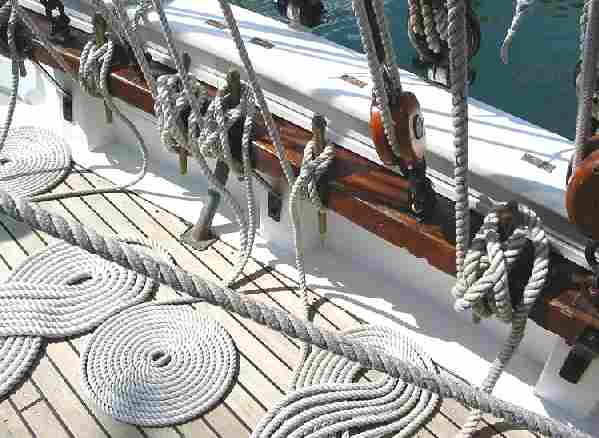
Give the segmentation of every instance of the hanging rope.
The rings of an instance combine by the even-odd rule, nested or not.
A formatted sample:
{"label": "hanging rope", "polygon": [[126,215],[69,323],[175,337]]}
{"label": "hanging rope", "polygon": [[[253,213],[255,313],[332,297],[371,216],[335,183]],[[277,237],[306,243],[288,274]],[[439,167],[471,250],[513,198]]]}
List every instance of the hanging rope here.
{"label": "hanging rope", "polygon": [[[311,305],[308,295],[301,232],[299,209],[300,200],[304,199],[308,200],[319,210],[324,208],[318,193],[317,183],[335,158],[335,146],[329,142],[318,155],[314,155],[315,142],[312,140],[306,144],[299,175],[292,186],[289,197],[289,211],[293,236],[296,264],[299,275],[300,296],[303,309],[303,317],[309,322]],[[302,343],[300,349],[300,357],[294,371],[290,387],[294,389],[299,373],[311,350],[308,344]]]}
{"label": "hanging rope", "polygon": [[496,398],[467,384],[443,377],[341,335],[326,330],[272,306],[264,304],[230,289],[220,287],[159,259],[155,259],[120,242],[113,238],[101,235],[79,223],[71,222],[23,199],[17,199],[5,192],[0,191],[0,214],[4,214],[33,228],[69,242],[108,260],[172,287],[174,289],[223,308],[292,337],[356,361],[368,369],[376,369],[445,397],[455,398],[464,405],[504,419],[512,425],[521,426],[548,436],[576,438],[591,438],[588,434]]}
{"label": "hanging rope", "polygon": [[591,132],[591,125],[593,98],[595,92],[596,82],[597,51],[599,48],[599,37],[597,34],[597,29],[599,25],[599,5],[597,0],[587,0],[585,4],[581,20],[581,29],[585,30],[585,35],[581,44],[583,48],[582,53],[582,64],[581,71],[582,77],[580,91],[578,101],[578,108],[576,126],[575,149],[573,164],[573,170],[577,167],[587,155],[586,143]]}
{"label": "hanging rope", "polygon": [[[447,66],[449,62],[449,39],[448,28],[449,24],[447,3],[442,0],[408,0],[408,36],[421,61],[440,66]],[[468,58],[473,59],[480,47],[480,24],[468,1],[466,1],[466,30],[467,36]]]}
{"label": "hanging rope", "polygon": [[17,12],[18,0],[5,0],[0,3],[0,43],[2,42],[4,30],[6,34],[7,47],[2,47],[1,53],[10,57],[11,61],[11,90],[7,110],[7,114],[0,133],[0,152],[2,151],[12,123],[17,102],[19,78],[26,75],[26,71],[24,63],[26,50],[31,44],[31,35],[24,33],[24,29],[18,19]]}
{"label": "hanging rope", "polygon": [[500,54],[501,59],[504,64],[508,64],[508,53],[514,36],[521,26],[524,17],[534,5],[536,0],[517,0],[513,18],[510,27],[507,32],[501,47]]}
{"label": "hanging rope", "polygon": [[[528,315],[541,293],[549,271],[549,244],[540,220],[533,211],[523,205],[515,206],[507,205],[513,210],[515,227],[511,235],[503,242],[500,238],[498,210],[507,207],[501,206],[487,215],[481,228],[473,240],[465,261],[463,276],[459,278],[452,292],[456,299],[455,307],[460,312],[471,308],[476,318],[495,316],[502,321],[511,324],[510,334],[481,386],[484,391],[491,393],[495,385],[520,344],[524,335]],[[508,277],[510,271],[518,263],[528,238],[534,246],[534,261],[531,275],[524,289],[522,300],[515,308],[511,300]],[[472,437],[482,417],[481,411],[474,411],[463,427],[461,437]]]}
{"label": "hanging rope", "polygon": [[[353,0],[352,3],[356,16],[362,42],[367,57],[370,73],[373,83],[373,90],[375,98],[382,111],[382,118],[384,130],[388,143],[397,157],[401,156],[400,151],[399,142],[397,138],[395,126],[390,108],[390,97],[386,88],[383,75],[383,67],[377,57],[373,34],[365,7],[365,0]],[[379,15],[380,9],[376,7],[377,20],[384,20],[384,12],[382,19]],[[389,71],[397,70],[394,60],[393,64],[389,65]],[[378,28],[382,30],[381,35],[385,34],[384,30],[389,28],[387,26]],[[374,5],[381,0],[373,0]],[[385,59],[389,55],[385,50]],[[402,91],[400,87],[398,91]]]}

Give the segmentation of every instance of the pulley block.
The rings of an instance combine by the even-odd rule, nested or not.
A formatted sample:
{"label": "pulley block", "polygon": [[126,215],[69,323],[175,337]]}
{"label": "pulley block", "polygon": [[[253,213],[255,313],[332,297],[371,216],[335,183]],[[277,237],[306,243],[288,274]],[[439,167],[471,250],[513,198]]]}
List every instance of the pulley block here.
{"label": "pulley block", "polygon": [[390,106],[392,117],[395,124],[395,133],[399,143],[400,153],[399,158],[395,155],[387,140],[383,125],[382,110],[377,102],[373,99],[370,111],[370,130],[372,139],[380,159],[385,165],[401,165],[409,168],[409,163],[422,160],[426,150],[426,143],[424,122],[419,103],[415,95],[410,92],[403,92]]}
{"label": "pulley block", "polygon": [[576,225],[583,234],[592,239],[599,240],[599,197],[596,196],[599,191],[599,135],[591,137],[587,144],[588,149],[592,152],[575,168],[570,171],[571,175],[567,183],[566,204],[569,220]]}

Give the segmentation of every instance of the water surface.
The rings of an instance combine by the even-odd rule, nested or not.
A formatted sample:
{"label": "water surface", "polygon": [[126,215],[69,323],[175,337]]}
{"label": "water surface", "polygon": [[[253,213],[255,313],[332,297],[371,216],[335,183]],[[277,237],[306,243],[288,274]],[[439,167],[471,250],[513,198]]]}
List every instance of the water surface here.
{"label": "water surface", "polygon": [[[527,16],[511,47],[509,65],[503,65],[499,58],[499,49],[507,28],[512,20],[513,2],[506,0],[473,0],[473,6],[480,19],[482,36],[481,49],[472,64],[478,74],[470,92],[473,97],[569,138],[574,139],[576,111],[576,98],[573,83],[573,72],[578,56],[578,21],[583,2],[579,0],[538,0],[531,13]],[[351,49],[362,51],[356,20],[351,11],[351,0],[324,0],[327,10],[336,18],[333,23],[321,25],[313,32]],[[390,20],[399,65],[404,69],[421,74],[413,63],[416,53],[410,44],[406,32],[407,0],[385,0],[385,9]],[[270,17],[281,19],[272,0],[233,0],[234,3]]]}

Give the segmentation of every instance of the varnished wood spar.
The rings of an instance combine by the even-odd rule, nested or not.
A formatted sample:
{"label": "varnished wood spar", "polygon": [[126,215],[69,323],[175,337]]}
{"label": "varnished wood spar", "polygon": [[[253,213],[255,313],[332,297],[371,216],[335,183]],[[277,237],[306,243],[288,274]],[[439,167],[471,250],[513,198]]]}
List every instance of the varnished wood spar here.
{"label": "varnished wood spar", "polygon": [[[330,209],[392,244],[404,248],[417,257],[425,258],[430,265],[451,275],[455,275],[455,248],[453,240],[453,206],[449,200],[440,197],[433,224],[422,224],[401,210],[408,205],[408,182],[391,171],[337,145],[336,159],[329,170],[330,178],[328,204]],[[572,342],[583,328],[589,325],[599,329],[599,316],[577,306],[570,291],[576,287],[572,281],[558,287],[550,284],[545,292],[544,300],[535,307],[533,319],[543,327],[562,336]],[[109,81],[111,94],[153,115],[153,100],[147,85],[134,66],[123,62],[112,69]],[[257,170],[280,180],[282,176],[281,168],[273,146],[267,134],[262,117],[256,117],[256,136],[253,153]],[[311,137],[311,133],[285,120],[275,116],[275,122],[280,132],[286,156],[290,161],[295,172],[299,172],[304,147]],[[74,70],[78,69],[80,52],[85,42],[90,36],[73,28],[74,39],[57,50]],[[31,56],[35,59],[54,67],[58,67],[42,46],[36,45]],[[48,32],[48,24],[45,17],[32,13],[30,14],[42,31]],[[552,263],[569,265],[571,271],[583,271],[571,263],[554,255]],[[175,72],[164,65],[154,64],[152,69],[161,74]],[[473,225],[482,221],[482,217],[473,211],[472,215]],[[209,94],[213,96],[216,92],[215,88],[207,85]]]}

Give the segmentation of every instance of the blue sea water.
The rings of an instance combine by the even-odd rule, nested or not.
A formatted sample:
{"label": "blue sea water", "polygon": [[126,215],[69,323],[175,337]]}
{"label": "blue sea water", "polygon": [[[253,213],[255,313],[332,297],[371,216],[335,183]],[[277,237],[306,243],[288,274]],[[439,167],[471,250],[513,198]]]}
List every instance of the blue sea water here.
{"label": "blue sea water", "polygon": [[[531,13],[526,16],[522,27],[511,47],[509,65],[504,65],[499,58],[499,48],[512,18],[514,2],[510,0],[472,0],[473,7],[480,20],[482,37],[481,48],[472,63],[476,73],[476,79],[470,90],[471,96],[569,138],[574,139],[576,112],[576,99],[573,81],[573,70],[578,59],[579,17],[583,0],[538,0]],[[335,18],[334,22],[317,27],[314,32],[335,42],[358,51],[362,51],[355,18],[351,12],[351,0],[324,0],[325,7]],[[385,10],[390,21],[399,65],[404,69],[423,75],[413,63],[416,53],[409,42],[406,28],[407,0],[385,0]],[[272,0],[233,0],[236,4],[270,17],[281,19]]]}

